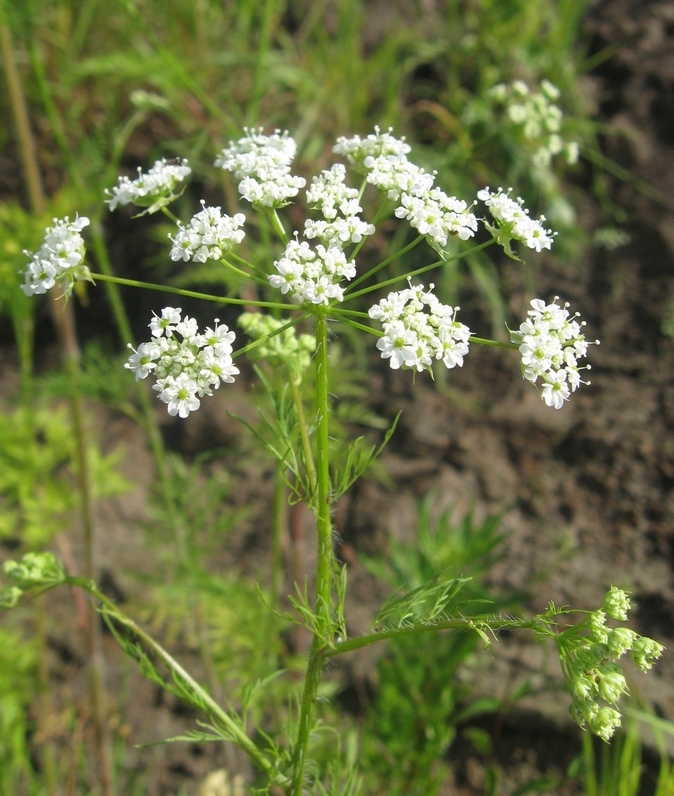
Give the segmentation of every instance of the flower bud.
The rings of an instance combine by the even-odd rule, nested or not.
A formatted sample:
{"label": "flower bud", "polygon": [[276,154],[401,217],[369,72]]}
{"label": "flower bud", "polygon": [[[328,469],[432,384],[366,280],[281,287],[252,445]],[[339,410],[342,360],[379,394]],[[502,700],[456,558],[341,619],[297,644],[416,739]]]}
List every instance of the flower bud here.
{"label": "flower bud", "polygon": [[627,621],[627,613],[630,609],[630,601],[627,593],[613,585],[610,590],[605,594],[603,607],[607,614],[612,618],[621,621]]}
{"label": "flower bud", "polygon": [[607,742],[613,735],[616,729],[621,726],[621,716],[618,711],[610,707],[602,707],[589,722],[589,726],[592,733],[598,736]]}
{"label": "flower bud", "polygon": [[610,630],[608,634],[607,645],[609,649],[610,653],[613,658],[618,658],[627,651],[631,649],[635,639],[637,638],[637,634],[629,628],[620,627]]}
{"label": "flower bud", "polygon": [[589,625],[592,632],[592,636],[593,640],[602,644],[606,643],[608,639],[608,632],[606,626],[606,616],[605,612],[601,610],[597,610],[590,614]]}
{"label": "flower bud", "polygon": [[647,637],[639,636],[634,642],[632,647],[631,654],[632,659],[641,671],[646,671],[650,669],[655,661],[660,657],[665,648],[657,642]]}
{"label": "flower bud", "polygon": [[614,664],[608,664],[599,670],[598,685],[600,694],[603,699],[613,704],[617,703],[622,695],[628,692],[626,681],[619,667]]}

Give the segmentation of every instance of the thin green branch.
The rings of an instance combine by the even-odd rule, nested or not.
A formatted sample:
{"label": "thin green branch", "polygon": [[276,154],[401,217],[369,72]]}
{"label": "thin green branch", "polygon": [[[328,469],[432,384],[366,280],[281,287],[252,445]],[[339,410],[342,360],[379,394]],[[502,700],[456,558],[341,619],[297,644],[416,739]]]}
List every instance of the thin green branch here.
{"label": "thin green branch", "polygon": [[449,630],[453,631],[467,630],[482,633],[488,630],[493,633],[499,630],[510,629],[534,630],[540,633],[554,637],[554,633],[550,630],[539,620],[501,619],[497,620],[461,618],[463,619],[450,619],[429,623],[417,624],[384,630],[339,642],[322,650],[322,654],[326,659],[351,652],[382,641],[433,631]]}
{"label": "thin green branch", "polygon": [[236,744],[245,751],[255,765],[267,773],[272,771],[273,765],[241,728],[231,717],[210,695],[161,645],[125,614],[87,578],[69,577],[66,582],[83,588],[101,603],[100,611],[109,616],[130,631],[159,657],[169,670],[177,675],[198,697],[200,701],[223,726]]}
{"label": "thin green branch", "polygon": [[[492,239],[476,246],[467,251],[451,257],[443,258],[420,268],[378,283],[372,285],[359,291],[348,294],[348,298],[352,299],[400,282],[427,272],[445,264],[463,259],[493,244],[494,240]],[[408,249],[405,249],[388,260],[396,259]],[[373,270],[379,270],[383,265],[382,263]]]}
{"label": "thin green branch", "polygon": [[362,282],[373,276],[392,262],[399,259],[416,246],[425,238],[421,234],[401,250],[397,251],[392,255],[356,279],[351,282],[346,292],[349,299],[361,294],[360,292],[353,293],[353,288]]}
{"label": "thin green branch", "polygon": [[175,287],[129,279],[101,273],[91,272],[92,279],[107,282],[112,282],[118,284],[137,288],[148,289],[190,298],[195,298],[220,304],[228,305],[251,306],[285,310],[294,309],[294,305],[272,302],[217,296]]}

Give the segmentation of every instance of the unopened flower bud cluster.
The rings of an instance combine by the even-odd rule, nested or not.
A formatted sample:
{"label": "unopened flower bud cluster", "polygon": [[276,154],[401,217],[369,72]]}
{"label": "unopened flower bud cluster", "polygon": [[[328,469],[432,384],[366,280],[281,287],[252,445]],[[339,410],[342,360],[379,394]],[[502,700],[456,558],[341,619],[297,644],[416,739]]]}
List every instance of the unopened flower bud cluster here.
{"label": "unopened flower bud cluster", "polygon": [[572,697],[570,712],[574,720],[582,728],[588,727],[591,732],[607,742],[621,724],[621,715],[617,707],[620,698],[628,692],[626,681],[618,661],[621,656],[628,652],[635,665],[642,671],[648,671],[663,652],[663,646],[624,627],[613,628],[607,625],[607,617],[619,621],[626,621],[630,603],[626,592],[612,586],[605,596],[603,608],[591,613],[584,625],[589,634],[581,638],[572,636],[568,646],[563,633],[559,638],[560,650],[568,683]]}
{"label": "unopened flower bud cluster", "polygon": [[180,308],[165,307],[160,316],[154,316],[150,324],[152,339],[134,349],[125,367],[134,372],[137,380],[146,378],[152,372],[157,379],[152,388],[159,393],[159,398],[166,404],[170,415],[184,418],[200,407],[200,398],[212,395],[222,382],[232,383],[239,370],[232,363],[232,346],[235,336],[226,325],[220,325],[216,318],[214,328],[206,328],[203,333],[199,332],[196,320],[186,316],[182,317]]}
{"label": "unopened flower bud cluster", "polygon": [[0,590],[0,609],[7,609],[16,606],[24,593],[36,589],[53,586],[63,582],[65,575],[62,565],[53,553],[47,552],[29,552],[24,554],[20,562],[9,560],[3,563],[2,570],[7,579],[13,582],[13,585]]}
{"label": "unopened flower bud cluster", "polygon": [[20,287],[27,296],[45,293],[58,284],[64,294],[69,295],[74,282],[89,279],[89,270],[83,263],[85,252],[85,243],[79,232],[91,223],[87,217],[77,217],[71,222],[67,217],[61,220],[53,219],[53,226],[46,229],[42,245],[36,253],[24,252],[31,259],[24,273],[24,284]]}
{"label": "unopened flower bud cluster", "polygon": [[432,292],[433,284],[427,292],[420,284],[397,292],[392,292],[369,310],[370,317],[381,322],[384,334],[376,343],[383,359],[389,359],[392,369],[430,370],[434,360],[441,360],[448,369],[463,365],[463,358],[469,351],[470,329],[456,320],[457,308],[442,304]]}
{"label": "unopened flower bud cluster", "polygon": [[260,359],[268,362],[271,367],[282,365],[287,368],[294,383],[299,384],[305,371],[309,368],[316,345],[315,336],[307,334],[296,334],[295,328],[267,314],[257,313],[243,313],[238,319],[239,326],[254,340],[261,340],[260,344],[250,350],[249,355],[254,359]]}
{"label": "unopened flower bud cluster", "polygon": [[582,382],[579,371],[590,368],[590,364],[580,368],[578,361],[587,355],[588,344],[580,330],[586,324],[577,322],[577,315],[570,316],[567,304],[560,306],[556,304],[557,298],[549,305],[542,300],[536,298],[530,302],[532,308],[527,312],[528,318],[520,326],[519,331],[511,333],[511,341],[518,344],[522,362],[522,374],[525,379],[535,384],[540,381],[542,398],[548,406],[560,409]]}
{"label": "unopened flower bud cluster", "polygon": [[560,96],[560,90],[548,80],[541,81],[540,91],[532,91],[524,81],[519,80],[510,85],[498,84],[489,92],[492,98],[505,106],[507,115],[511,123],[521,129],[524,138],[535,146],[533,157],[534,165],[548,168],[553,157],[561,154],[568,164],[576,163],[578,156],[578,144],[574,141],[565,141],[563,137],[563,113],[556,103]]}

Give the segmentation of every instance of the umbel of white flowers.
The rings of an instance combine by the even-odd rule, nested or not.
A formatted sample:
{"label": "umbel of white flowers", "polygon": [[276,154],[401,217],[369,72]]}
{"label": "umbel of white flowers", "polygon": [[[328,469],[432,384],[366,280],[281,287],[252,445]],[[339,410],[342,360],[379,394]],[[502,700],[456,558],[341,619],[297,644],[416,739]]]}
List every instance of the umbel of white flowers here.
{"label": "umbel of white flowers", "polygon": [[[555,235],[544,226],[544,217],[532,219],[521,198],[512,199],[510,190],[482,188],[472,205],[434,186],[435,176],[408,160],[409,146],[404,140],[377,128],[367,137],[338,138],[333,151],[346,159],[348,166],[395,204],[394,216],[408,221],[436,251],[443,252],[451,238],[466,242],[475,236],[480,222],[511,257],[514,242],[537,252],[551,248]],[[306,191],[307,206],[314,215],[291,237],[268,278],[269,284],[291,300],[288,306],[329,306],[347,300],[346,288],[358,273],[352,247],[360,247],[376,228],[361,217],[360,192],[347,184],[347,167],[339,162],[313,178]],[[170,414],[186,417],[223,382],[231,383],[238,372],[232,361],[235,333],[219,323],[201,333],[192,319],[182,317],[180,308],[166,307],[151,321],[152,339],[133,348],[126,366],[140,380],[152,375],[156,380],[154,387]],[[431,372],[434,362],[449,368],[462,366],[473,333],[456,318],[459,308],[443,305],[430,287],[409,284],[405,289],[392,292],[369,309],[369,316],[383,327],[376,346],[393,369]],[[520,352],[523,378],[535,384],[545,404],[559,410],[584,381],[580,377],[589,344],[580,330],[585,325],[555,300],[549,304],[540,299],[533,300],[526,320],[509,336]],[[290,172],[297,146],[288,133],[246,129],[243,137],[222,150],[214,164],[233,173],[242,198],[261,210],[275,210],[291,202],[307,184]],[[92,278],[84,263],[84,242],[79,232],[88,224],[87,218],[64,219],[48,229],[44,242],[25,270],[23,290],[30,296],[57,287],[67,295],[76,281]],[[202,208],[185,226],[179,222],[170,253],[171,259],[194,262],[221,261],[244,239],[245,216],[240,212],[231,217],[202,202]],[[146,175],[139,170],[137,179],[120,178],[118,186],[108,192],[110,210],[129,203],[153,213],[174,199],[190,169],[186,161],[159,160]],[[472,212],[479,201],[490,211],[490,222]]]}

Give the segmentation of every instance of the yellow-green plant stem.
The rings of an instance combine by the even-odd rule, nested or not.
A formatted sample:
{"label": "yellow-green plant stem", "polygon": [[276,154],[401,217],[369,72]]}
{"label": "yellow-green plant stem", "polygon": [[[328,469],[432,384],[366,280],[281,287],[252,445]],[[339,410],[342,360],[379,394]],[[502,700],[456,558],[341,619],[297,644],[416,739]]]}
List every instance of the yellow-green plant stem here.
{"label": "yellow-green plant stem", "polygon": [[334,553],[332,543],[331,497],[329,455],[329,419],[330,415],[328,359],[328,319],[322,312],[316,315],[316,350],[315,361],[316,375],[315,386],[317,419],[316,442],[316,492],[312,502],[317,524],[318,546],[316,574],[313,638],[305,679],[300,711],[297,741],[293,752],[292,796],[299,796],[303,793],[304,777],[310,735],[314,721],[315,705],[325,660],[324,649],[332,644],[332,578],[334,570]]}
{"label": "yellow-green plant stem", "polygon": [[264,772],[271,773],[273,765],[237,723],[188,672],[157,642],[130,618],[123,613],[109,598],[97,589],[90,579],[71,577],[66,578],[66,582],[83,588],[93,596],[102,606],[99,611],[126,628],[156,654],[159,659],[186,685],[205,707],[212,717],[221,723],[231,739],[248,755],[253,763]]}
{"label": "yellow-green plant stem", "polygon": [[283,575],[283,563],[282,559],[283,539],[287,531],[287,499],[286,484],[283,470],[285,466],[279,465],[276,473],[273,500],[273,520],[271,582],[272,592],[276,605],[280,605],[282,595]]}
{"label": "yellow-green plant stem", "polygon": [[92,279],[107,282],[113,282],[120,285],[153,290],[186,297],[199,299],[225,305],[251,306],[282,310],[287,311],[289,305],[277,302],[257,301],[249,299],[240,299],[213,295],[160,284],[144,282],[115,276],[103,273],[91,272]]}
{"label": "yellow-green plant stem", "polygon": [[298,421],[308,480],[312,490],[316,489],[316,468],[314,462],[309,434],[300,388],[293,378],[291,373],[289,374],[292,393],[297,413]]}
{"label": "yellow-green plant stem", "polygon": [[[420,235],[402,249],[397,251],[392,255],[388,257],[366,272],[349,283],[346,293],[350,299],[355,295],[360,295],[361,292],[355,293],[354,288],[364,281],[371,279],[372,276],[384,268],[392,262],[400,259],[420,243],[424,238]],[[380,286],[377,283],[375,287]]]}
{"label": "yellow-green plant stem", "polygon": [[335,643],[321,652],[325,659],[355,651],[379,642],[401,637],[434,631],[471,631],[483,634],[487,632],[493,633],[499,630],[532,630],[549,637],[555,637],[554,631],[548,629],[544,623],[537,619],[531,620],[507,619],[477,619],[460,618],[441,621],[431,623],[427,622],[383,630]]}
{"label": "yellow-green plant stem", "polygon": [[[495,243],[493,239],[484,242],[476,246],[465,252],[449,257],[438,260],[420,268],[372,285],[357,291],[347,293],[350,300],[399,282],[403,280],[407,281],[413,277],[417,276],[439,267],[447,263],[457,261],[474,254],[479,251]],[[412,244],[399,253],[375,267],[368,275],[381,269],[384,265],[393,260],[398,258],[401,254],[417,244],[421,238],[417,238]]]}
{"label": "yellow-green plant stem", "polygon": [[284,9],[285,3],[279,4],[277,0],[266,0],[263,6],[262,17],[258,37],[251,95],[248,105],[247,116],[250,125],[257,124],[260,118],[260,105],[265,92],[265,82],[268,78],[269,63],[268,59],[275,23]]}

